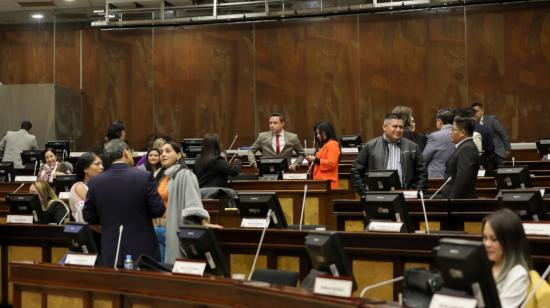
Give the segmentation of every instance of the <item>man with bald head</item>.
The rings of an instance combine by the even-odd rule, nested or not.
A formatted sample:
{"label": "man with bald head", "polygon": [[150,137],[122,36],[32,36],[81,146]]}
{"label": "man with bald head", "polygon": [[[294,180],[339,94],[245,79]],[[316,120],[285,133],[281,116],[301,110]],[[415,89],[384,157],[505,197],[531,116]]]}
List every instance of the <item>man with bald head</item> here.
{"label": "man with bald head", "polygon": [[383,131],[382,135],[371,140],[364,145],[352,167],[351,172],[351,178],[354,189],[363,197],[366,191],[363,175],[369,170],[397,170],[401,183],[403,189],[427,190],[427,183],[428,175],[426,166],[422,157],[422,154],[417,144],[403,137],[403,120],[399,114],[391,113],[384,117]]}

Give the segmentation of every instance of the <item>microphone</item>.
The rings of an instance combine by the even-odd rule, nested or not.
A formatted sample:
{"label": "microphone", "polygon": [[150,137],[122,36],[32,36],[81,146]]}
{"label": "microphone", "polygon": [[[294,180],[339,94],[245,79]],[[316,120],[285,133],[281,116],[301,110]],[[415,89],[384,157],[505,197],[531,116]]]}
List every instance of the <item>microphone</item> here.
{"label": "microphone", "polygon": [[66,211],[66,213],[63,217],[57,224],[57,225],[61,225],[64,220],[65,220],[68,215],[69,215],[70,211],[67,207],[65,207]]}
{"label": "microphone", "polygon": [[120,225],[119,228],[119,234],[117,246],[115,258],[114,263],[113,269],[117,269],[117,265],[119,254],[121,243],[121,239],[123,231],[123,225]]}
{"label": "microphone", "polygon": [[309,175],[315,163],[314,161],[312,162],[311,163],[306,173],[308,175]]}
{"label": "microphone", "polygon": [[515,166],[515,157],[512,157],[512,166]]}
{"label": "microphone", "polygon": [[261,237],[258,246],[253,262],[249,275],[247,280],[251,280],[252,275],[255,269],[256,263],[259,256],[260,250],[264,239],[265,233],[269,225],[271,220],[271,216],[273,212],[273,210],[269,208],[266,219],[266,223],[262,231]]}
{"label": "microphone", "polygon": [[304,192],[302,204],[300,220],[299,225],[299,231],[302,231],[303,220],[305,208],[305,203],[307,194],[308,186],[306,183],[304,186]]}
{"label": "microphone", "polygon": [[34,176],[38,175],[36,174],[38,166],[38,160],[35,160],[33,175]]}
{"label": "microphone", "polygon": [[449,177],[438,189],[430,198],[429,200],[432,200],[440,191],[452,178],[453,177]]}
{"label": "microphone", "polygon": [[550,264],[546,269],[542,276],[541,275],[540,279],[535,287],[530,291],[520,308],[525,308],[526,306],[535,294],[536,292],[540,287],[545,280],[546,282],[546,278],[550,272]]}
{"label": "microphone", "polygon": [[17,189],[12,192],[12,194],[14,194],[18,192],[25,184],[26,183],[22,183]]}
{"label": "microphone", "polygon": [[227,150],[231,150],[238,137],[238,134],[236,134],[230,146]]}
{"label": "microphone", "polygon": [[420,195],[423,212],[425,223],[426,233],[429,234],[430,234],[429,226],[428,222],[426,209],[425,206],[424,198],[422,190],[420,190],[419,193]]}
{"label": "microphone", "polygon": [[228,164],[231,164],[237,155],[239,153],[234,153],[230,160],[229,160]]}
{"label": "microphone", "polygon": [[363,288],[359,296],[360,298],[364,297],[365,293],[370,290],[382,286],[389,284],[392,284],[396,282],[402,281],[404,278],[404,276],[400,276],[395,278],[387,280],[381,282],[366,286],[367,287]]}

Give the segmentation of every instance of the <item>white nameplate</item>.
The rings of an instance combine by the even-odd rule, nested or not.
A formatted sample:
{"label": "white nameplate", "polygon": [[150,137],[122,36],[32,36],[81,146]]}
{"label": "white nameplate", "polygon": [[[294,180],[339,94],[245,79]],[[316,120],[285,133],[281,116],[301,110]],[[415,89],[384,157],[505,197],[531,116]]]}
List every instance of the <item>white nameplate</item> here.
{"label": "white nameplate", "polygon": [[405,190],[407,191],[403,191],[404,197],[406,199],[417,199],[418,197],[418,191],[412,190]]}
{"label": "white nameplate", "polygon": [[550,160],[550,154],[547,155],[547,160]]}
{"label": "white nameplate", "polygon": [[438,294],[434,294],[430,303],[429,308],[476,308],[477,304],[476,300],[472,298],[466,298],[446,295]]}
{"label": "white nameplate", "polygon": [[181,260],[177,260],[174,264],[172,271],[173,273],[178,274],[182,274],[199,276],[203,276],[206,267],[206,263],[204,262],[185,261]]}
{"label": "white nameplate", "polygon": [[307,180],[307,173],[284,173],[283,176],[283,180]]}
{"label": "white nameplate", "polygon": [[480,177],[485,177],[486,170],[482,169],[479,169],[478,172],[477,176]]}
{"label": "white nameplate", "polygon": [[344,297],[350,297],[352,293],[353,282],[349,280],[335,279],[320,277],[316,277],[314,285],[314,293],[317,294],[333,296]]}
{"label": "white nameplate", "polygon": [[550,236],[550,224],[548,223],[523,223],[523,227],[526,235],[535,235]]}
{"label": "white nameplate", "polygon": [[33,216],[31,215],[7,215],[7,219],[6,221],[7,223],[22,224],[33,224]]}
{"label": "white nameplate", "polygon": [[59,199],[68,200],[70,195],[70,192],[60,192],[59,195]]}
{"label": "white nameplate", "polygon": [[37,176],[15,176],[14,182],[33,182],[37,181]]}
{"label": "white nameplate", "polygon": [[359,153],[359,151],[357,147],[352,147],[348,148],[342,148],[341,151],[343,153],[348,153],[350,154],[355,153]]}
{"label": "white nameplate", "polygon": [[92,267],[95,265],[97,258],[97,254],[88,254],[72,253],[68,253],[66,256],[64,264],[67,265],[74,265]]}
{"label": "white nameplate", "polygon": [[400,232],[403,225],[403,223],[401,222],[389,222],[373,221],[369,223],[368,227],[368,231],[381,232],[395,232],[399,233]]}
{"label": "white nameplate", "polygon": [[539,190],[541,194],[541,195],[544,199],[545,192],[545,189],[543,188]]}
{"label": "white nameplate", "polygon": [[263,218],[243,218],[241,222],[241,228],[263,228],[267,227],[269,222],[267,219]]}

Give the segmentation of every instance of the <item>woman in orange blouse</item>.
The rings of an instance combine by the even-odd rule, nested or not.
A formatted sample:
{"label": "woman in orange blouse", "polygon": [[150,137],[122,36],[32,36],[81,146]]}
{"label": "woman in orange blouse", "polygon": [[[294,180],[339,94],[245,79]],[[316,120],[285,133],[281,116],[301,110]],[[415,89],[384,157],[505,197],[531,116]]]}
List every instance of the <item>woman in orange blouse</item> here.
{"label": "woman in orange blouse", "polygon": [[326,121],[320,121],[314,127],[316,143],[319,147],[318,151],[313,155],[309,155],[305,158],[311,163],[314,163],[313,179],[322,180],[331,180],[331,189],[338,189],[338,165],[341,151],[340,150],[340,145],[334,132],[334,130],[330,123]]}

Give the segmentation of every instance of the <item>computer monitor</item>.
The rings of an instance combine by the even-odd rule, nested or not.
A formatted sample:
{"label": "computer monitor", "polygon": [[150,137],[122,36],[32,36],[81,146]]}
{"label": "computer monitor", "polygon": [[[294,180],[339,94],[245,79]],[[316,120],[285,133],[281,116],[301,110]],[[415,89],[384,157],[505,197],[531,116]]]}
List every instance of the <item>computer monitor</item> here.
{"label": "computer monitor", "polygon": [[397,190],[401,189],[401,185],[399,177],[397,170],[370,170],[365,173],[364,180],[369,191],[384,191]]}
{"label": "computer monitor", "polygon": [[257,161],[258,163],[259,173],[261,177],[270,176],[275,178],[273,179],[282,179],[283,173],[288,170],[288,162],[286,158],[261,158]]}
{"label": "computer monitor", "polygon": [[549,157],[548,156],[550,153],[550,138],[546,138],[544,139],[540,139],[537,141],[536,142],[537,151],[541,157],[542,158],[545,156]]}
{"label": "computer monitor", "polygon": [[313,270],[308,275],[301,283],[301,287],[307,289],[313,289],[315,277],[326,275],[337,277],[351,277],[353,280],[353,290],[357,289],[357,285],[353,273],[351,263],[345,253],[337,232],[310,232],[305,238],[305,246],[311,262]]}
{"label": "computer monitor", "polygon": [[185,253],[186,257],[190,259],[205,260],[207,261],[207,271],[211,274],[218,276],[222,276],[229,277],[229,270],[222,252],[213,230],[200,226],[186,226],[181,228],[178,233],[181,247]]}
{"label": "computer monitor", "polygon": [[69,192],[73,184],[77,182],[77,179],[75,174],[72,174],[68,175],[57,175],[53,180],[53,184],[55,191],[58,195],[62,192]]}
{"label": "computer monitor", "polygon": [[363,208],[362,207],[365,217],[365,222],[366,226],[373,221],[386,221],[403,223],[401,230],[403,232],[413,232],[414,230],[405,202],[404,196],[402,192],[366,192],[366,201],[361,203]]}
{"label": "computer monitor", "polygon": [[34,166],[35,164],[39,167],[41,165],[43,158],[44,151],[38,150],[24,150],[26,151],[22,151],[20,155],[21,155],[22,163],[25,165],[30,165]]}
{"label": "computer monitor", "polygon": [[486,251],[482,242],[459,239],[442,238],[439,243],[440,244],[436,251],[436,263],[443,277],[444,283],[444,289],[450,289],[452,293],[455,293],[473,296],[478,302],[478,307],[483,307],[500,308],[501,306],[497,290],[492,273],[492,268],[487,256]]}
{"label": "computer monitor", "polygon": [[547,211],[545,207],[544,201],[539,190],[519,190],[516,189],[512,190],[500,190],[501,195],[500,202],[501,207],[507,208],[513,211],[523,220],[533,221],[546,220],[547,218]]}
{"label": "computer monitor", "polygon": [[13,182],[15,179],[14,167],[14,163],[10,161],[5,161],[7,162],[0,162],[0,183],[7,182]]}
{"label": "computer monitor", "polygon": [[80,252],[90,254],[98,254],[99,252],[98,246],[99,248],[98,242],[87,223],[82,223],[72,222],[64,225],[64,233],[68,236],[69,240],[69,250],[73,252]]}
{"label": "computer monitor", "polygon": [[529,188],[533,186],[531,180],[528,166],[514,166],[512,167],[503,167],[496,170],[495,180],[496,180],[497,189],[508,189],[525,188]]}
{"label": "computer monitor", "polygon": [[340,137],[340,141],[342,148],[357,148],[360,150],[362,146],[362,140],[361,136],[357,135],[345,135]]}
{"label": "computer monitor", "polygon": [[202,149],[203,138],[185,138],[181,143],[182,147],[182,151],[185,153],[187,158],[196,158],[197,155],[201,153]]}
{"label": "computer monitor", "polygon": [[54,141],[49,141],[45,144],[45,148],[47,149],[49,148],[53,148],[56,152],[56,154],[59,160],[63,160],[69,157],[70,151],[70,141],[68,140],[52,140]]}
{"label": "computer monitor", "polygon": [[239,215],[243,218],[266,218],[269,209],[273,210],[272,211],[269,227],[272,228],[287,228],[288,226],[285,216],[275,192],[240,192],[238,194],[237,207],[239,211]]}
{"label": "computer monitor", "polygon": [[8,202],[9,212],[10,214],[19,215],[32,215],[34,223],[44,224],[46,223],[44,215],[39,198],[38,194],[26,193],[18,193],[14,194],[8,194],[6,198]]}

